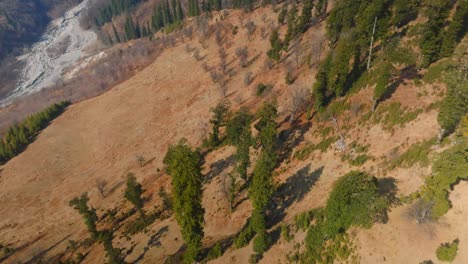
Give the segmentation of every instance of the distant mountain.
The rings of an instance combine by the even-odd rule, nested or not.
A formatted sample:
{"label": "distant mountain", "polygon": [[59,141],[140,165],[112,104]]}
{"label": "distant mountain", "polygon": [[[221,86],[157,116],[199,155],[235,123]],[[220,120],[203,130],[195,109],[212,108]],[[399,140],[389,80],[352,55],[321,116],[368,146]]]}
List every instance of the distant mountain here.
{"label": "distant mountain", "polygon": [[16,56],[20,54],[34,42],[38,39],[49,23],[52,19],[60,16],[69,8],[74,5],[78,4],[82,0],[0,0],[0,61],[10,55]]}

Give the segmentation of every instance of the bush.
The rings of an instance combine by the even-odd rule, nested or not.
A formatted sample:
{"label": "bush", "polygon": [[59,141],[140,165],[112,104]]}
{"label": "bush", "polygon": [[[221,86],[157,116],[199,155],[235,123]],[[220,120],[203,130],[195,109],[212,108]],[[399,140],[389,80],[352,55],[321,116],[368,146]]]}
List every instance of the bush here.
{"label": "bush", "polygon": [[468,179],[468,138],[466,134],[468,130],[468,116],[465,117],[458,131],[452,147],[441,153],[433,164],[432,169],[433,173],[430,177],[426,178],[426,184],[422,192],[422,197],[426,199],[434,202],[433,217],[437,218],[445,214],[450,209],[451,205],[448,199],[448,195],[454,184],[455,184],[460,180]]}
{"label": "bush", "polygon": [[281,227],[281,235],[286,242],[290,242],[292,239],[290,232],[290,226],[285,224],[284,223]]}
{"label": "bush", "polygon": [[234,243],[235,248],[241,248],[247,246],[248,244],[255,234],[255,233],[249,223],[249,226],[238,234],[234,240],[233,245]]}
{"label": "bush", "polygon": [[420,166],[425,167],[429,165],[429,158],[428,158],[431,147],[435,144],[435,139],[429,139],[431,140],[424,141],[413,145],[402,155],[396,160],[390,163],[390,168],[392,169],[396,167],[402,167],[407,168],[412,166],[418,163]]}
{"label": "bush", "polygon": [[451,243],[446,243],[439,246],[436,252],[437,258],[441,261],[449,262],[453,262],[457,254],[459,241],[458,238]]}
{"label": "bush", "polygon": [[266,85],[262,83],[259,83],[256,90],[256,96],[259,96],[263,95],[264,91],[265,93],[266,91],[271,89],[271,85]]}
{"label": "bush", "polygon": [[352,171],[339,179],[330,195],[324,212],[326,216],[326,220],[324,223],[324,231],[327,235],[332,236],[343,232],[351,226],[359,226],[368,228],[372,225],[374,221],[380,221],[385,214],[388,202],[385,198],[380,196],[377,191],[377,179],[365,173],[357,171]]}
{"label": "bush", "polygon": [[213,248],[210,249],[207,256],[207,260],[213,260],[221,256],[222,256],[223,252],[222,251],[221,245],[220,243],[216,243]]}
{"label": "bush", "polygon": [[298,214],[294,216],[295,222],[297,228],[305,231],[309,226],[312,219],[312,212],[308,211]]}

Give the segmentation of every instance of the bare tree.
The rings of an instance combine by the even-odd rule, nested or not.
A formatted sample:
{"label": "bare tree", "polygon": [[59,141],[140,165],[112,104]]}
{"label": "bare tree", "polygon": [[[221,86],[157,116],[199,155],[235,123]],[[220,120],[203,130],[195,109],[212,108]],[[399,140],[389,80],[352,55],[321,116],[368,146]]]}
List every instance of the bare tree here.
{"label": "bare tree", "polygon": [[107,184],[107,182],[105,180],[101,179],[97,179],[96,182],[96,187],[98,190],[102,198],[105,198],[105,188]]}
{"label": "bare tree", "polygon": [[262,26],[260,29],[260,34],[262,39],[264,39],[268,36],[268,32],[265,26]]}
{"label": "bare tree", "polygon": [[249,85],[253,82],[254,76],[254,74],[251,71],[247,72],[244,76],[244,83],[247,87]]}
{"label": "bare tree", "polygon": [[137,162],[139,163],[140,167],[143,167],[145,164],[146,160],[143,155],[138,155],[137,158]]}
{"label": "bare tree", "polygon": [[220,47],[218,51],[220,60],[220,68],[224,75],[226,74],[227,68],[227,55],[226,50],[222,47]]}
{"label": "bare tree", "polygon": [[273,61],[271,59],[267,58],[266,58],[264,62],[264,70],[271,70],[273,66]]}
{"label": "bare tree", "polygon": [[212,69],[210,72],[210,76],[213,82],[216,83],[222,78],[220,76],[215,69]]}
{"label": "bare tree", "polygon": [[184,27],[183,33],[185,37],[189,38],[191,40],[193,36],[193,27],[191,26],[187,26],[189,27]]}
{"label": "bare tree", "polygon": [[296,64],[296,69],[299,69],[300,65],[300,60],[302,57],[302,46],[299,38],[298,37],[294,39],[292,44],[291,47],[291,52]]}
{"label": "bare tree", "polygon": [[250,22],[247,22],[245,26],[247,30],[247,35],[249,40],[251,40],[251,38],[253,35],[257,27],[253,21],[248,21]]}
{"label": "bare tree", "polygon": [[237,190],[237,183],[235,178],[233,174],[229,173],[230,174],[223,175],[221,190],[224,195],[224,196],[228,203],[229,204],[230,212],[233,212],[235,206],[235,202]]}
{"label": "bare tree", "polygon": [[353,114],[356,118],[358,114],[362,109],[362,104],[361,104],[358,102],[353,102],[351,105],[350,110],[352,114]]}
{"label": "bare tree", "polygon": [[429,222],[433,221],[432,215],[432,211],[434,206],[434,202],[432,201],[426,201],[422,199],[419,199],[415,202],[409,207],[407,212],[408,216],[415,220],[419,224],[429,223]]}
{"label": "bare tree", "polygon": [[200,53],[198,48],[195,48],[192,54],[192,58],[193,57],[198,61],[202,60],[201,59]]}
{"label": "bare tree", "polygon": [[239,63],[241,67],[246,67],[247,65],[248,51],[247,46],[245,46],[237,48],[235,53],[239,60]]}
{"label": "bare tree", "polygon": [[210,34],[209,29],[208,19],[204,16],[198,16],[196,19],[197,28],[200,40],[202,43],[208,38]]}
{"label": "bare tree", "polygon": [[222,27],[220,23],[216,23],[215,28],[215,39],[216,43],[220,46],[222,45]]}
{"label": "bare tree", "polygon": [[305,110],[310,97],[310,93],[308,88],[302,86],[291,90],[291,103],[289,109],[290,114],[291,112],[290,119],[291,124],[295,119],[296,115],[300,112],[306,111]]}
{"label": "bare tree", "polygon": [[206,62],[203,62],[201,65],[201,66],[205,72],[207,72],[211,69],[210,68]]}

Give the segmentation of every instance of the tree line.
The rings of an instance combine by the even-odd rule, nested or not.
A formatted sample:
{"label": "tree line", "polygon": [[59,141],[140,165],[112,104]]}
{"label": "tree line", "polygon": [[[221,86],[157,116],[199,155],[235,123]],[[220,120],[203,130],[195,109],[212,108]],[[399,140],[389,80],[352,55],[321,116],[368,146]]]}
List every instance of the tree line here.
{"label": "tree line", "polygon": [[4,136],[0,141],[0,163],[3,164],[23,151],[36,137],[39,133],[41,131],[48,126],[51,121],[63,113],[63,112],[70,103],[69,101],[64,101],[52,105],[37,113],[27,117],[21,122],[10,127]]}

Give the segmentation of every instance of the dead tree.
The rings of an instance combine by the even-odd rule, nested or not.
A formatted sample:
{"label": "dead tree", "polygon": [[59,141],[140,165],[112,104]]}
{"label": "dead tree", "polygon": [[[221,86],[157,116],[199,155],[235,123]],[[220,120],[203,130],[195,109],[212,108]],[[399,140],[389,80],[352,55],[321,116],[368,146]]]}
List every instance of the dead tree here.
{"label": "dead tree", "polygon": [[238,59],[239,59],[239,63],[241,67],[246,67],[247,65],[248,51],[247,46],[243,46],[236,49],[235,53]]}
{"label": "dead tree", "polygon": [[290,118],[290,123],[293,123],[297,114],[298,113],[304,111],[307,106],[307,103],[309,99],[310,95],[309,91],[308,89],[304,87],[299,87],[301,88],[294,89],[291,94],[291,104],[289,108],[289,112],[291,113]]}
{"label": "dead tree", "polygon": [[367,70],[369,70],[370,66],[370,65],[372,54],[373,47],[374,37],[376,26],[377,21],[377,17],[376,15],[374,23],[373,28],[371,39],[369,51],[369,55],[367,65]]}
{"label": "dead tree", "polygon": [[101,179],[97,179],[96,182],[96,187],[98,190],[102,198],[105,198],[105,188],[107,184],[107,182],[106,181]]}
{"label": "dead tree", "polygon": [[336,143],[336,147],[340,152],[344,152],[346,148],[346,144],[345,139],[343,135],[340,130],[337,119],[333,116],[332,115],[331,120],[332,122],[335,130],[337,134],[338,134],[340,138]]}
{"label": "dead tree", "polygon": [[227,54],[224,48],[222,47],[220,47],[219,50],[220,64],[220,68],[224,75],[226,74],[227,68]]}

